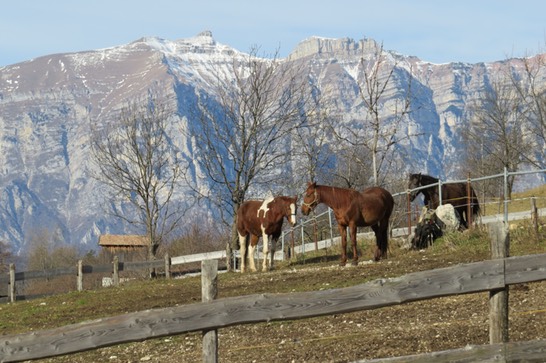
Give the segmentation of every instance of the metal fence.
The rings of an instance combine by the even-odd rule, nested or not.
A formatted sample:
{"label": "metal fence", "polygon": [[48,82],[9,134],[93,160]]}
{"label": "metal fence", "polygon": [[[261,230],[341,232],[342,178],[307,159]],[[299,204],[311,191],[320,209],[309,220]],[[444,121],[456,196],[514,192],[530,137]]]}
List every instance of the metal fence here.
{"label": "metal fence", "polygon": [[[509,220],[509,203],[514,200],[509,200],[508,178],[512,176],[532,174],[546,173],[546,169],[510,172],[505,167],[502,173],[483,177],[444,181],[440,180],[436,183],[392,194],[397,201],[395,209],[391,218],[391,237],[407,236],[411,233],[413,221],[417,220],[420,211],[416,204],[410,202],[409,197],[411,192],[422,190],[437,186],[439,190],[440,206],[442,203],[441,186],[446,184],[465,183],[475,184],[483,181],[502,178],[503,191],[494,203],[502,203],[503,208],[502,219],[507,224]],[[316,214],[305,220],[300,220],[297,226],[286,229],[280,237],[282,250],[277,252],[275,259],[282,260],[288,257],[290,253],[299,254],[305,254],[306,251],[322,249],[337,243],[339,239],[339,234],[336,221],[332,214],[332,210],[329,207],[326,211]],[[480,205],[486,205],[489,201],[480,199]]]}

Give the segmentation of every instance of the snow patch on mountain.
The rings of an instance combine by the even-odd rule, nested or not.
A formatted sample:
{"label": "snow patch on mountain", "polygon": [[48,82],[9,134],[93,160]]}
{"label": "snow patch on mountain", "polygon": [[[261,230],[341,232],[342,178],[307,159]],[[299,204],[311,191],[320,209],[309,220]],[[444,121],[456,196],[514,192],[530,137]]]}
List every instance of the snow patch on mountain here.
{"label": "snow patch on mountain", "polygon": [[[217,42],[208,30],[193,37],[173,41],[154,37],[145,37],[124,45],[75,53],[47,55],[28,61],[0,68],[0,237],[12,244],[15,252],[23,251],[31,238],[43,229],[52,229],[66,241],[85,249],[97,249],[98,236],[103,233],[139,233],[106,213],[108,204],[103,187],[90,177],[89,129],[91,125],[98,127],[116,121],[117,113],[129,101],[151,89],[159,89],[177,104],[178,113],[170,119],[172,129],[177,135],[172,142],[188,165],[187,169],[191,177],[204,174],[196,166],[190,140],[185,139],[181,130],[186,122],[192,122],[187,106],[194,102],[199,92],[214,98],[215,80],[218,73],[231,75],[234,60],[243,60],[249,55]],[[419,135],[406,140],[398,146],[408,169],[399,172],[425,172],[444,178],[455,177],[459,171],[460,151],[460,131],[471,114],[469,103],[482,89],[486,78],[499,71],[501,62],[473,64],[453,63],[438,65],[388,51],[388,61],[399,64],[394,72],[399,84],[388,91],[387,97],[395,99],[412,71],[412,86],[417,107],[410,115],[406,128],[399,130],[400,135]],[[330,111],[341,116],[342,120],[362,126],[364,114],[358,92],[358,71],[361,58],[372,59],[377,44],[372,38],[359,40],[312,37],[302,41],[283,62],[304,62],[311,83],[320,90],[328,90],[335,100]],[[183,202],[187,186],[181,185],[177,192],[177,200]],[[272,60],[257,58],[265,63]]]}

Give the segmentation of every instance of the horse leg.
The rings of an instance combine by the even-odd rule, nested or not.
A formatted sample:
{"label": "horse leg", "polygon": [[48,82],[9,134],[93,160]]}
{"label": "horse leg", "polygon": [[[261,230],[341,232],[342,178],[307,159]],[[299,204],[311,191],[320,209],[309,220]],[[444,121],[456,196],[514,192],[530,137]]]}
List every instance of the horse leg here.
{"label": "horse leg", "polygon": [[274,268],[274,259],[276,251],[276,246],[278,238],[279,237],[275,238],[273,235],[273,237],[271,240],[271,247],[270,266],[270,270],[273,270]]}
{"label": "horse leg", "polygon": [[376,250],[374,256],[374,261],[378,261],[383,258],[387,258],[388,242],[388,223],[384,221],[381,221],[371,227],[374,232],[376,239]]}
{"label": "horse leg", "polygon": [[248,256],[250,268],[251,273],[252,272],[256,272],[257,270],[255,266],[255,249],[257,245],[259,238],[258,236],[252,235],[251,236],[248,251]]}
{"label": "horse leg", "polygon": [[269,241],[269,237],[267,234],[263,234],[263,254],[262,271],[268,271],[268,265]]}
{"label": "horse leg", "polygon": [[376,238],[376,249],[374,253],[374,261],[379,261],[381,257],[381,235],[380,231],[379,224],[376,224],[371,226]]}
{"label": "horse leg", "polygon": [[341,238],[341,257],[340,266],[345,266],[347,259],[346,248],[347,250],[347,234],[346,227],[344,224],[343,226],[338,224],[338,226]]}
{"label": "horse leg", "polygon": [[466,207],[457,207],[456,210],[459,216],[460,224],[464,229],[466,229],[468,228],[468,224],[467,222],[468,218],[466,212]]}
{"label": "horse leg", "polygon": [[383,219],[380,223],[381,237],[381,243],[380,247],[381,251],[381,258],[386,259],[388,256],[388,250],[389,228],[389,222],[388,218],[384,220]]}
{"label": "horse leg", "polygon": [[239,239],[240,257],[240,272],[243,273],[245,272],[246,264],[246,254],[247,240],[247,236],[243,236],[240,234],[238,234]]}
{"label": "horse leg", "polygon": [[357,229],[356,225],[352,226],[350,226],[350,234],[352,245],[353,254],[353,258],[352,265],[357,266],[358,264],[357,242]]}

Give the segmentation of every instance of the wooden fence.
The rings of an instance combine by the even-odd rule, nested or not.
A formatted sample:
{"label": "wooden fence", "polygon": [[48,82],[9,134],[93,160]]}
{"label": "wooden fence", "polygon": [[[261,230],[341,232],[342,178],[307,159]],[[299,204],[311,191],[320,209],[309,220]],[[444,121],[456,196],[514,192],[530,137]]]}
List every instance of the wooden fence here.
{"label": "wooden fence", "polygon": [[[252,295],[220,299],[194,304],[130,313],[52,329],[17,335],[3,336],[0,348],[0,361],[9,362],[49,357],[130,342],[197,331],[207,332],[234,325],[299,319],[373,309],[445,296],[503,290],[507,285],[546,280],[546,254],[491,260],[408,274],[397,278],[381,279],[351,287],[308,292]],[[533,349],[545,350],[546,343],[536,343]],[[504,348],[509,345],[500,343]],[[535,350],[528,353],[535,354]]]}
{"label": "wooden fence", "polygon": [[79,291],[83,291],[83,283],[84,275],[94,273],[107,273],[112,275],[112,284],[115,286],[119,285],[120,279],[120,272],[125,271],[145,271],[151,269],[163,269],[167,278],[171,278],[171,266],[199,262],[209,259],[223,259],[226,255],[225,251],[217,251],[191,255],[172,257],[165,255],[164,259],[150,261],[128,262],[119,262],[115,256],[113,263],[101,265],[84,265],[81,260],[77,261],[77,266],[46,270],[26,271],[16,272],[15,264],[10,264],[9,269],[9,274],[0,276],[0,286],[7,286],[7,298],[0,298],[0,302],[13,302],[19,299],[33,298],[31,296],[17,295],[16,283],[37,279],[47,279],[62,276],[75,276],[75,288]]}

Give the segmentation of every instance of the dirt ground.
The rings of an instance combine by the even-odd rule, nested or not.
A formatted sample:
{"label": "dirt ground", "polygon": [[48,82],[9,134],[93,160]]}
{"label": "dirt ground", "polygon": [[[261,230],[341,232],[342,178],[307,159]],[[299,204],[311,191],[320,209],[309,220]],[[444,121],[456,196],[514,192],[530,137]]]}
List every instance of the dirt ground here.
{"label": "dirt ground", "polygon": [[[219,329],[219,362],[348,362],[366,359],[393,357],[459,348],[469,345],[480,345],[489,343],[489,309],[488,292],[435,299],[373,310],[293,321],[252,324]],[[240,295],[326,289],[353,285],[379,278],[399,276],[411,272],[450,266],[454,264],[482,260],[487,252],[447,251],[397,252],[387,260],[376,263],[362,260],[357,267],[337,267],[337,256],[328,256],[280,267],[270,272],[246,274],[233,273],[221,274],[219,278],[219,298]],[[48,362],[201,362],[202,338],[200,332],[93,350],[89,352],[44,360]],[[510,286],[509,298],[510,341],[522,341],[546,338],[546,282]],[[172,283],[172,290],[176,290],[181,304],[200,301],[199,281],[192,282],[188,281]]]}

